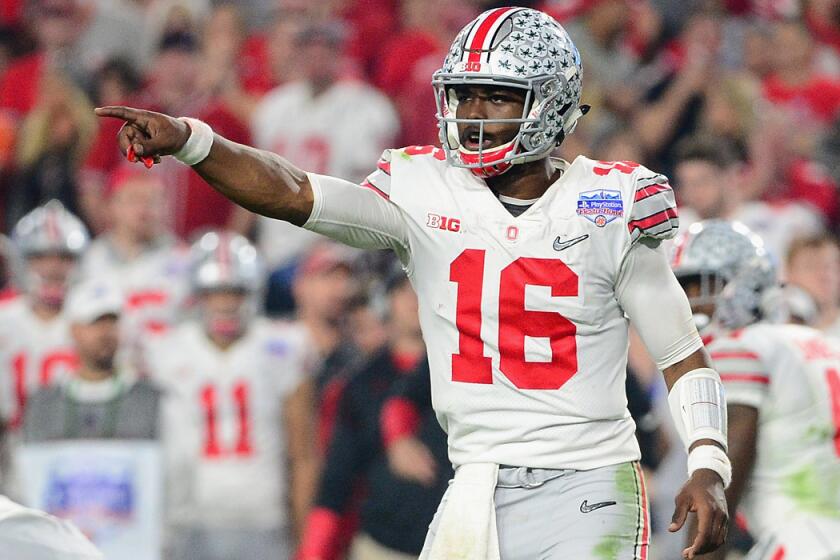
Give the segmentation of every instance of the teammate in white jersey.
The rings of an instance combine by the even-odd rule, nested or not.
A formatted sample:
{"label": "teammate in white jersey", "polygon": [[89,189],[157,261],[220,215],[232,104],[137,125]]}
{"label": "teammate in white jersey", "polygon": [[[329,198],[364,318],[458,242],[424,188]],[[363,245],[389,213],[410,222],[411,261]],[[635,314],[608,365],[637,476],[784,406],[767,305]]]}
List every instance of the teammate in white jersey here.
{"label": "teammate in white jersey", "polygon": [[70,337],[69,326],[61,313],[66,292],[73,278],[77,263],[88,243],[88,234],[83,224],[57,201],[52,201],[24,216],[14,228],[12,238],[16,248],[24,259],[24,269],[20,284],[23,293],[20,297],[0,304],[0,410],[4,422],[13,429],[19,427],[28,395],[38,388],[51,384],[75,368],[77,361]]}
{"label": "teammate in white jersey", "polygon": [[[781,306],[774,267],[764,250],[760,239],[740,224],[714,220],[696,223],[677,238],[672,264],[691,301],[704,335],[712,338],[707,347],[725,385],[729,417],[729,449],[733,465],[732,484],[726,492],[731,512],[738,508],[758,542],[747,558],[753,559],[826,560],[840,557],[840,344],[815,329],[794,324],[774,324],[768,321]],[[722,549],[709,558],[725,558]]]}
{"label": "teammate in white jersey", "polygon": [[182,314],[184,301],[188,291],[187,270],[188,248],[166,233],[164,225],[164,187],[160,178],[130,167],[119,171],[111,179],[108,190],[109,229],[92,241],[81,262],[79,275],[83,278],[97,278],[108,277],[125,293],[126,302],[122,323],[124,343],[132,349],[147,332],[164,330],[174,325]]}
{"label": "teammate in white jersey", "polygon": [[191,280],[201,319],[186,322],[148,345],[147,369],[166,389],[163,433],[168,456],[170,501],[170,526],[174,526],[172,559],[201,558],[206,560],[240,558],[253,560],[288,558],[292,551],[291,530],[294,523],[303,521],[313,491],[315,472],[312,428],[312,383],[308,374],[308,343],[302,328],[292,324],[272,322],[256,315],[257,301],[263,277],[255,249],[242,236],[208,232],[194,244]]}
{"label": "teammate in white jersey", "polygon": [[690,455],[690,478],[678,496],[672,531],[680,529],[690,509],[698,514],[701,531],[684,553],[688,557],[717,548],[725,537],[727,515],[723,491],[729,477],[726,446],[725,405],[719,377],[710,367],[687,303],[659,242],[674,235],[678,225],[673,194],[665,178],[631,162],[600,162],[581,157],[570,164],[548,158],[587,110],[580,102],[581,70],[579,54],[563,28],[544,13],[524,8],[500,8],[485,12],[461,31],[434,80],[443,148],[415,147],[387,152],[362,188],[339,179],[304,172],[281,157],[226,141],[201,122],[122,107],[101,108],[97,114],[126,120],[118,141],[127,155],[156,159],[169,154],[190,165],[217,190],[250,210],[316,231],[360,248],[392,248],[401,259],[418,294],[422,327],[429,354],[434,409],[448,434],[450,458],[458,470],[430,531],[423,559],[463,558],[467,559],[646,558],[650,547],[646,495],[638,467],[639,452],[624,392],[628,320],[633,322],[665,375],[676,422]]}

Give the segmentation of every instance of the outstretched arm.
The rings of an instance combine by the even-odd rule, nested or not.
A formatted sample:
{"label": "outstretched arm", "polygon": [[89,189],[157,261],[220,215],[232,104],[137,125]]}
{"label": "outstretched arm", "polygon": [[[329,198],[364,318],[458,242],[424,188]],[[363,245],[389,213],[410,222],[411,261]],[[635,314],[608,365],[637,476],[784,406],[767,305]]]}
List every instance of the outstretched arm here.
{"label": "outstretched arm", "polygon": [[[313,192],[306,173],[278,155],[232,142],[216,134],[207,157],[192,167],[205,181],[222,194],[244,208],[269,217],[284,220],[300,226],[309,218],[313,208]],[[157,162],[160,157],[178,153],[188,141],[192,132],[188,124],[183,120],[160,113],[124,107],[105,107],[96,109],[97,116],[118,118],[126,122],[117,136],[121,151],[128,156],[130,148],[137,157],[153,158]]]}

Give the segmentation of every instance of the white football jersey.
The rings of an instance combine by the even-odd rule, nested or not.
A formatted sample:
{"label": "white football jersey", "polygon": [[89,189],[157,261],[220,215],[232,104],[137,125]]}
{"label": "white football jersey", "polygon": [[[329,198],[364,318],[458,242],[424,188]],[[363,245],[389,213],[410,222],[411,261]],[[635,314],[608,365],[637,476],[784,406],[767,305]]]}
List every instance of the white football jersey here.
{"label": "white football jersey", "polygon": [[129,344],[133,344],[149,332],[157,332],[175,325],[183,311],[183,305],[188,293],[188,249],[169,238],[162,239],[160,243],[132,260],[124,260],[114,247],[108,236],[100,236],[93,241],[80,262],[80,273],[83,278],[111,278],[122,291],[126,299],[125,311],[121,319],[121,326]]}
{"label": "white football jersey", "polygon": [[[314,98],[310,86],[304,82],[285,84],[266,94],[254,111],[251,128],[255,147],[280,154],[301,168],[354,181],[362,179],[369,171],[371,164],[387,146],[391,145],[399,127],[399,120],[390,100],[380,92],[368,85],[352,81],[340,81]],[[259,248],[271,268],[286,265],[317,241],[319,237],[282,221],[260,217],[258,223]]]}
{"label": "white football jersey", "polygon": [[753,406],[759,410],[756,460],[750,481],[740,507],[746,517],[750,531],[757,537],[778,532],[798,518],[835,518],[837,528],[834,552],[840,552],[840,344],[814,329],[793,325],[756,324],[725,337],[715,338],[707,347],[724,383],[728,405]]}
{"label": "white football jersey", "polygon": [[[378,235],[382,245],[392,246],[401,257],[418,296],[421,323],[429,354],[434,409],[448,434],[450,458],[455,465],[480,462],[547,468],[589,469],[639,459],[640,453],[634,436],[635,426],[626,408],[625,382],[629,323],[618,301],[617,287],[622,280],[624,259],[633,244],[644,236],[658,240],[674,236],[678,226],[673,193],[665,178],[631,162],[598,162],[580,156],[573,163],[557,162],[565,171],[537,202],[518,217],[511,216],[484,182],[465,169],[449,166],[440,148],[414,147],[388,152],[363,185],[391,203],[370,212],[373,196],[356,203],[329,178],[310,175],[316,193],[315,206],[306,227],[354,245],[373,246],[365,237]],[[692,337],[678,353],[681,360],[703,344],[694,331]],[[402,223],[404,232],[375,222],[377,214],[390,215],[389,221]]]}
{"label": "white football jersey", "polygon": [[40,511],[24,507],[0,495],[0,549],[3,553],[3,558],[19,560],[104,560],[103,556],[89,540],[69,521],[62,520]]}
{"label": "white football jersey", "polygon": [[64,317],[60,315],[49,321],[44,321],[35,315],[26,296],[0,304],[0,415],[13,429],[18,427],[22,421],[27,397],[42,387],[47,386],[61,379],[76,369],[79,362],[70,337],[69,325]]}
{"label": "white football jersey", "polygon": [[198,322],[187,322],[149,342],[146,348],[149,373],[165,389],[163,431],[169,468],[170,522],[183,526],[242,528],[275,528],[286,524],[286,440],[283,422],[283,402],[307,376],[308,344],[304,329],[295,325],[259,319],[251,324],[245,336],[224,352],[212,344]]}

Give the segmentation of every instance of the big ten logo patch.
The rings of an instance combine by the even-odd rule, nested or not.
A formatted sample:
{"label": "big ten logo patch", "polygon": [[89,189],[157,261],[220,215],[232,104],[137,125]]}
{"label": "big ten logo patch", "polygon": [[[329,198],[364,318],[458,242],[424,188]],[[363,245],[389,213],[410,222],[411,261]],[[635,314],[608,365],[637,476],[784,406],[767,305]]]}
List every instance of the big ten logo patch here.
{"label": "big ten logo patch", "polygon": [[459,232],[461,228],[461,221],[457,218],[452,218],[432,213],[428,213],[426,226],[430,228],[453,232]]}

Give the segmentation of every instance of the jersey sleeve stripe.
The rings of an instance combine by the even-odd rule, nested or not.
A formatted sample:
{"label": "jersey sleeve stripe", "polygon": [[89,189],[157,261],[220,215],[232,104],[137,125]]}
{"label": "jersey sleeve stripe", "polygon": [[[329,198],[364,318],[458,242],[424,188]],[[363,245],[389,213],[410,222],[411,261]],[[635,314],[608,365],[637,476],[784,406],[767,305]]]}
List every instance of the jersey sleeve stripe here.
{"label": "jersey sleeve stripe", "polygon": [[640,188],[635,193],[634,202],[639,202],[646,199],[661,193],[671,191],[670,185],[666,184],[655,184]]}
{"label": "jersey sleeve stripe", "polygon": [[378,169],[380,170],[389,176],[391,175],[391,162],[382,160],[380,160],[377,164]]}
{"label": "jersey sleeve stripe", "polygon": [[386,200],[390,200],[389,195],[371,183],[371,182],[367,180],[360,184],[363,187],[370,189],[378,195]]}
{"label": "jersey sleeve stripe", "polygon": [[756,353],[745,351],[722,351],[718,352],[711,352],[710,356],[713,360],[724,359],[744,359],[760,361],[760,357]]}
{"label": "jersey sleeve stripe", "polygon": [[725,382],[747,382],[765,384],[769,384],[770,380],[768,376],[760,373],[720,373],[721,380]]}
{"label": "jersey sleeve stripe", "polygon": [[636,229],[643,230],[648,230],[654,227],[665,223],[673,219],[677,219],[677,213],[675,209],[671,208],[667,208],[643,218],[632,220],[628,222],[628,228],[631,233]]}

